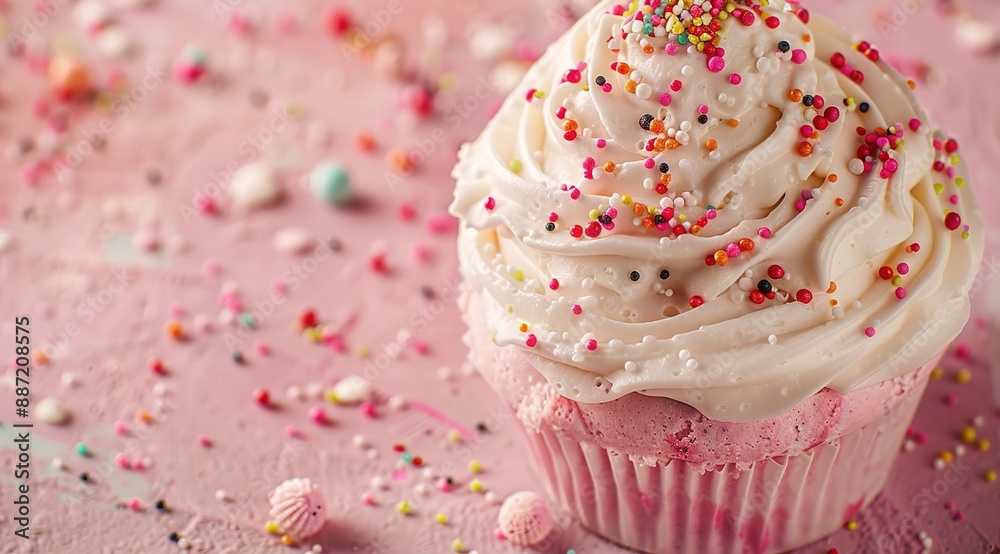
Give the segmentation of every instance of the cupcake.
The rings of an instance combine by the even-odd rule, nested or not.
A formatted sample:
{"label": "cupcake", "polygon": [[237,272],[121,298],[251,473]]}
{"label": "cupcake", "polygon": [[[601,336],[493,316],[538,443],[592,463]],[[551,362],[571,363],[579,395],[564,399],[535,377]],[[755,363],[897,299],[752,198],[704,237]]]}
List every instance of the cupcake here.
{"label": "cupcake", "polygon": [[935,131],[907,83],[868,42],[861,42],[792,2],[643,0],[626,4],[602,1],[551,47],[530,70],[477,140],[461,148],[452,213],[460,219],[459,244],[469,359],[516,414],[548,493],[590,529],[616,543],[647,552],[779,552],[805,545],[839,528],[873,500],[885,482],[933,367],[969,318],[969,289],[982,257],[984,237],[957,142]]}

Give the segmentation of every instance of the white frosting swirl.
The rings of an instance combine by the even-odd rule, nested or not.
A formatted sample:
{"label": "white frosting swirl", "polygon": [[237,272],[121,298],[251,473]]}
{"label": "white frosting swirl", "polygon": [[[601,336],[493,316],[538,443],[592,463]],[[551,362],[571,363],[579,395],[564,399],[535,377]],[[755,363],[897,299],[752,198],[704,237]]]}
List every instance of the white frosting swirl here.
{"label": "white frosting swirl", "polygon": [[[726,67],[690,46],[673,47],[669,29],[647,36],[605,0],[547,50],[476,141],[463,147],[454,175],[458,183],[451,211],[462,220],[459,242],[462,271],[469,285],[483,291],[496,343],[531,350],[536,368],[567,397],[582,402],[603,402],[634,392],[686,401],[713,420],[751,422],[781,414],[826,386],[843,394],[915,370],[947,345],[968,320],[968,292],[982,256],[983,239],[977,211],[952,144],[934,136],[906,81],[884,61],[858,51],[848,35],[817,16],[806,24],[781,2],[770,2],[748,26],[731,16],[720,32]],[[858,127],[890,136],[865,153]],[[801,130],[832,106],[838,108],[824,131]],[[947,209],[961,213],[962,225],[952,231],[945,223]],[[822,97],[826,105],[815,110],[798,97]],[[885,265],[893,268],[895,283],[878,275]],[[772,264],[784,269],[780,280],[767,275]],[[851,67],[865,75],[860,85],[849,77]],[[796,300],[803,288],[813,297],[808,303]],[[843,68],[830,63],[836,53],[844,55]],[[778,18],[777,29],[764,23],[767,17]]]}

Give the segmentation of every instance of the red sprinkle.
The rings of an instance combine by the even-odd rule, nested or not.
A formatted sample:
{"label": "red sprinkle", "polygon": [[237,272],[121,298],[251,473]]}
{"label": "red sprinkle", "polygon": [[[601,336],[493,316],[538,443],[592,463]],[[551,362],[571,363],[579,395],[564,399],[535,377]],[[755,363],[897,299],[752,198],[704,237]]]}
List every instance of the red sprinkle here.
{"label": "red sprinkle", "polygon": [[784,276],[785,272],[783,268],[779,265],[775,264],[770,266],[767,271],[770,278],[775,280],[780,279]]}
{"label": "red sprinkle", "polygon": [[813,294],[807,289],[800,289],[796,294],[796,299],[800,302],[804,304],[809,304],[813,299]]}
{"label": "red sprinkle", "polygon": [[704,299],[700,296],[696,295],[691,297],[689,303],[692,308],[696,308],[704,304]]}

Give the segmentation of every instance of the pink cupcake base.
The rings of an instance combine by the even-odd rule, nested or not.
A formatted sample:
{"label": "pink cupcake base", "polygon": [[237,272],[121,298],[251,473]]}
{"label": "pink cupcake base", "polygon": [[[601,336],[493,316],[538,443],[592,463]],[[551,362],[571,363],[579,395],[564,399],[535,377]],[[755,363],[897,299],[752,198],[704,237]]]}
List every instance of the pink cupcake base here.
{"label": "pink cupcake base", "polygon": [[734,423],[711,420],[687,405],[670,399],[631,394],[606,403],[582,404],[560,395],[531,364],[531,356],[518,347],[498,347],[491,339],[479,294],[465,291],[465,318],[471,329],[466,335],[471,361],[516,414],[548,493],[592,531],[626,547],[654,553],[761,554],[788,551],[822,538],[855,517],[882,489],[939,356],[909,374],[843,395],[826,388],[786,413],[763,421]]}
{"label": "pink cupcake base", "polygon": [[581,443],[554,429],[526,432],[535,463],[543,477],[549,493],[589,528],[615,542],[642,551],[662,553],[762,553],[786,551],[813,542],[841,527],[874,499],[884,485],[925,386],[912,389],[890,416],[881,418],[845,436],[799,454],[758,461],[743,471],[730,462],[701,474],[694,464],[674,459],[652,465],[593,444]]}

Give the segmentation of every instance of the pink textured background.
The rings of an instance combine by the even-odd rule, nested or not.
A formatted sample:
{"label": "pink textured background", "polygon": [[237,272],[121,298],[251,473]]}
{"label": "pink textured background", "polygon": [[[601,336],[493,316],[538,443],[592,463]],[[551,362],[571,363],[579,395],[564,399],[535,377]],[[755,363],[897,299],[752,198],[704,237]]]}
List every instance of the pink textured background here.
{"label": "pink textured background", "polygon": [[[468,33],[485,22],[499,22],[516,34],[514,44],[538,51],[567,27],[554,2],[401,1],[397,15],[379,15],[391,2],[345,2],[360,24],[401,42],[403,59],[420,83],[454,78],[455,87],[437,94],[435,114],[421,121],[398,106],[405,83],[374,74],[369,56],[345,57],[340,42],[323,32],[320,16],[329,2],[177,0],[115,15],[140,46],[134,60],[116,64],[101,59],[71,22],[71,7],[56,3],[55,16],[39,28],[38,46],[71,39],[101,83],[114,68],[138,81],[150,63],[163,66],[194,40],[205,46],[216,83],[188,87],[167,78],[114,124],[103,150],[86,157],[66,184],[49,177],[33,188],[21,183],[19,162],[0,158],[0,229],[10,229],[16,245],[0,255],[0,358],[11,355],[14,314],[30,314],[36,350],[60,341],[66,329],[80,328],[49,362],[32,370],[32,401],[55,395],[74,415],[71,424],[60,428],[37,423],[33,433],[31,543],[12,537],[13,392],[4,378],[0,396],[0,552],[172,552],[168,534],[176,531],[206,552],[288,552],[264,531],[267,493],[285,477],[309,476],[325,490],[332,520],[314,541],[330,552],[446,552],[455,537],[478,553],[519,551],[493,538],[497,507],[465,489],[472,458],[483,463],[482,483],[500,496],[538,487],[509,414],[483,381],[465,367],[459,317],[451,294],[457,279],[453,233],[431,233],[426,222],[444,213],[451,196],[450,170],[458,144],[477,135],[499,94],[480,101],[475,90],[496,64],[469,56]],[[1000,328],[1000,194],[995,159],[1000,147],[1000,55],[972,55],[955,41],[951,20],[938,2],[808,2],[871,41],[911,75],[923,74],[918,92],[935,121],[961,142],[990,232],[986,264],[976,287],[975,317],[960,340],[969,346],[968,357],[946,356],[946,378],[932,382],[914,426],[930,439],[900,458],[885,494],[860,518],[858,532],[842,531],[803,552],[915,552],[923,530],[946,552],[986,552],[1000,543],[1000,482],[985,483],[984,472],[1000,469],[996,380],[990,376],[990,325]],[[247,160],[240,143],[267,126],[270,112],[250,105],[251,89],[282,103],[296,99],[306,111],[264,148],[294,152],[300,163],[288,175],[286,200],[278,207],[246,215],[231,212],[184,221],[180,208],[231,162]],[[291,225],[343,242],[343,249],[323,262],[238,346],[249,362],[234,365],[221,330],[174,342],[162,330],[171,303],[183,306],[186,329],[198,312],[215,319],[222,282],[236,282],[247,305],[268,298],[270,284],[304,259],[279,253],[270,245],[273,232]],[[288,385],[330,384],[365,367],[356,349],[367,347],[370,360],[392,349],[401,331],[430,345],[426,356],[404,347],[373,383],[382,398],[397,394],[411,400],[411,408],[396,412],[381,403],[378,418],[368,419],[352,408],[325,406],[335,423],[317,427],[306,413],[319,402],[286,399]],[[24,136],[37,137],[47,123],[31,114],[33,102],[47,91],[44,77],[4,51],[0,56],[0,148]],[[340,160],[349,167],[363,205],[349,210],[330,210],[298,185],[299,176],[323,158]],[[457,492],[417,498],[418,470],[392,480],[399,457],[390,447],[398,442],[457,480]],[[298,313],[307,306],[343,329],[344,354],[310,342],[290,330]],[[978,434],[995,442],[988,452],[971,451],[940,473],[930,466],[936,453],[957,444],[957,433],[977,415],[986,419]],[[544,552],[620,552],[564,518]],[[129,240],[147,211],[156,214],[161,239],[184,244],[152,255],[132,251]],[[427,162],[399,181],[383,160],[390,149],[417,150],[428,149]],[[101,120],[94,108],[58,106],[74,143]],[[256,33],[241,39],[220,20],[217,8],[231,5],[260,18]],[[485,421],[489,431],[459,445],[445,439],[453,425],[428,416],[416,403],[426,404],[465,429]],[[80,305],[97,296],[123,267],[130,281],[91,318]],[[449,38],[444,53],[431,52],[420,30],[430,16],[446,23]],[[1000,6],[987,0],[956,0],[951,5],[1000,26]],[[876,10],[915,9],[895,31],[875,30]],[[9,27],[18,30],[32,2],[0,0]],[[373,508],[358,501],[375,475],[392,482]],[[119,469],[110,462],[118,452],[153,461],[143,472]],[[134,512],[117,506],[133,497],[149,505],[163,497],[173,510]],[[359,129],[373,133],[379,145],[371,155],[356,152],[352,137]],[[250,399],[256,388],[267,387],[280,406],[264,411]],[[388,271],[379,275],[367,267],[372,248],[385,248]],[[284,36],[273,27],[280,10],[296,19],[298,29]],[[163,359],[171,374],[156,378],[144,366],[152,355]],[[406,201],[418,208],[414,222],[399,221],[396,209]],[[378,458],[350,444],[357,432],[367,437]],[[221,275],[210,278],[200,269],[208,258],[220,262]],[[417,262],[409,253],[415,243],[431,251],[427,262]],[[972,370],[972,383],[961,386],[952,378],[960,367]],[[162,183],[152,187],[142,177],[148,167],[162,172]],[[252,353],[254,340],[267,341],[273,352],[265,358]],[[158,414],[148,427],[134,422],[137,409]],[[119,438],[111,429],[117,419],[127,422],[133,435]],[[403,518],[392,505],[409,498],[415,513]],[[95,454],[85,459],[72,452],[76,442],[85,442]],[[158,411],[153,386],[159,381],[167,388]],[[953,502],[966,518],[955,522],[944,503]],[[327,145],[313,141],[321,125],[330,131]],[[285,437],[287,424],[303,430],[302,440]],[[121,215],[106,210],[107,199],[121,201]],[[54,456],[66,461],[66,472],[50,467]],[[434,288],[439,301],[425,299],[421,287]],[[446,527],[432,521],[439,511],[450,516]],[[76,376],[75,388],[60,384],[65,373]],[[201,433],[215,441],[210,449],[197,444]],[[84,470],[95,478],[89,486],[76,479]],[[232,501],[215,500],[220,488]],[[954,407],[942,400],[955,393]]]}

